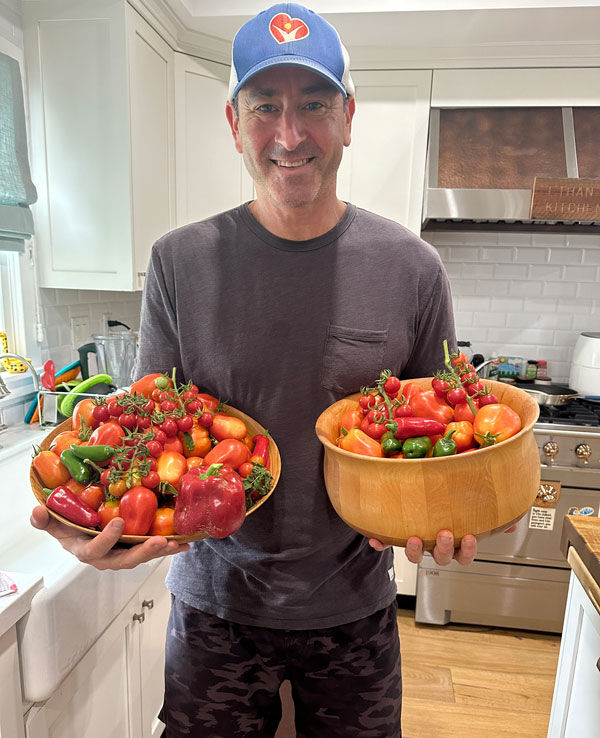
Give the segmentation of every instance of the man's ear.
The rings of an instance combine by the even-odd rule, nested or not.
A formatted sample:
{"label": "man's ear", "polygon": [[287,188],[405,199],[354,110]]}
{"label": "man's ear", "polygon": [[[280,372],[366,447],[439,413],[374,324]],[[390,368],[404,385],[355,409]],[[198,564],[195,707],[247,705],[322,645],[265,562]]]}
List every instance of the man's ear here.
{"label": "man's ear", "polygon": [[236,150],[240,153],[242,153],[242,148],[241,139],[239,131],[239,118],[231,101],[227,101],[225,111],[227,120],[230,126],[234,140]]}
{"label": "man's ear", "polygon": [[355,97],[350,97],[347,102],[344,106],[345,120],[345,125],[344,146],[349,146],[351,141],[351,127],[352,121],[355,111]]}

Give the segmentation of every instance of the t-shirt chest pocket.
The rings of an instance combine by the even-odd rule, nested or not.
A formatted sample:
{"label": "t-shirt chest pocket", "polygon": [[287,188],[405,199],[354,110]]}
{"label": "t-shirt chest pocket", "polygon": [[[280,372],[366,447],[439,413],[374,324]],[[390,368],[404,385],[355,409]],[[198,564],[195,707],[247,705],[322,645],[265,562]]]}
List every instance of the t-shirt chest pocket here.
{"label": "t-shirt chest pocket", "polygon": [[324,388],[344,395],[359,391],[361,387],[369,384],[377,379],[381,370],[387,344],[388,330],[368,330],[335,325],[329,325],[324,349],[321,382]]}

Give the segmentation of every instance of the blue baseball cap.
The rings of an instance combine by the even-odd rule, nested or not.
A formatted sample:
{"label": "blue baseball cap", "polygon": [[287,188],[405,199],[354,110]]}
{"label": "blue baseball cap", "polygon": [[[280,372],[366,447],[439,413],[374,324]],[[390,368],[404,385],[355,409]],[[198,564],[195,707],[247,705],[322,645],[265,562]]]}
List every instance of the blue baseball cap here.
{"label": "blue baseball cap", "polygon": [[232,101],[246,82],[258,73],[273,66],[290,65],[310,69],[325,78],[345,96],[354,96],[354,87],[349,70],[349,56],[335,28],[315,12],[301,5],[293,3],[279,3],[260,13],[242,26],[235,35],[233,42],[231,72],[228,99]]}

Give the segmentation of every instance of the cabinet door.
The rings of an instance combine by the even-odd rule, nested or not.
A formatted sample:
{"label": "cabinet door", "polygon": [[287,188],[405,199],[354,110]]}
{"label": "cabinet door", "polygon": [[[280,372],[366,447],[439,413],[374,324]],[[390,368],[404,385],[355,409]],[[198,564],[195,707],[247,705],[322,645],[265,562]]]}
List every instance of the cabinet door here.
{"label": "cabinet door", "polygon": [[575,574],[571,572],[571,578],[560,651],[549,729],[548,738],[597,738],[600,719],[600,601],[594,605]]}
{"label": "cabinet door", "polygon": [[32,174],[38,193],[38,200],[32,207],[36,231],[35,240],[41,287],[115,290],[131,289],[132,271],[131,244],[130,148],[129,142],[124,7],[118,3],[70,3],[50,1],[25,3],[24,9],[24,31],[31,127],[31,156]]}
{"label": "cabinet door", "polygon": [[175,209],[174,85],[174,52],[152,28],[128,4],[127,9],[127,24],[130,98],[133,231],[134,288],[141,290],[153,242],[176,226]]}
{"label": "cabinet door", "polygon": [[26,716],[26,738],[106,738],[110,736],[121,738],[142,738],[140,722],[139,681],[139,670],[131,669],[131,664],[139,663],[138,635],[135,625],[131,620],[131,608],[126,607],[46,702],[33,706]]}
{"label": "cabinet door", "polygon": [[147,738],[159,738],[165,725],[157,717],[163,703],[164,688],[165,639],[170,609],[170,594],[165,585],[165,579],[169,566],[170,556],[154,572],[141,589],[139,612],[144,613],[144,619],[139,629],[140,639],[140,672],[142,719],[142,737]]}
{"label": "cabinet door", "polygon": [[352,73],[356,88],[356,110],[352,126],[352,142],[345,150],[338,177],[338,196],[343,199],[400,223],[420,235],[428,126],[431,71],[361,71]]}
{"label": "cabinet door", "polygon": [[225,116],[225,107],[228,89],[229,67],[176,52],[175,59],[176,142],[177,181],[177,224],[182,225],[202,219],[234,207],[252,197],[252,182],[244,167],[241,155],[235,150],[233,138]]}

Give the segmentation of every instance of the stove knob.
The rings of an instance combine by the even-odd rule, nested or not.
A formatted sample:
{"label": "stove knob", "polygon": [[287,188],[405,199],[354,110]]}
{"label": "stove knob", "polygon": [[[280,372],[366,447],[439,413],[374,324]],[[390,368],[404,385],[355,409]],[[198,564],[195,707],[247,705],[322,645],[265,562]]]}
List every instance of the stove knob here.
{"label": "stove knob", "polygon": [[554,441],[550,441],[545,443],[542,449],[546,457],[548,457],[549,464],[552,464],[554,461],[554,457],[558,454],[559,448],[558,444]]}
{"label": "stove knob", "polygon": [[578,459],[583,460],[584,464],[589,464],[589,458],[591,455],[591,447],[586,443],[580,443],[575,449],[575,454]]}

